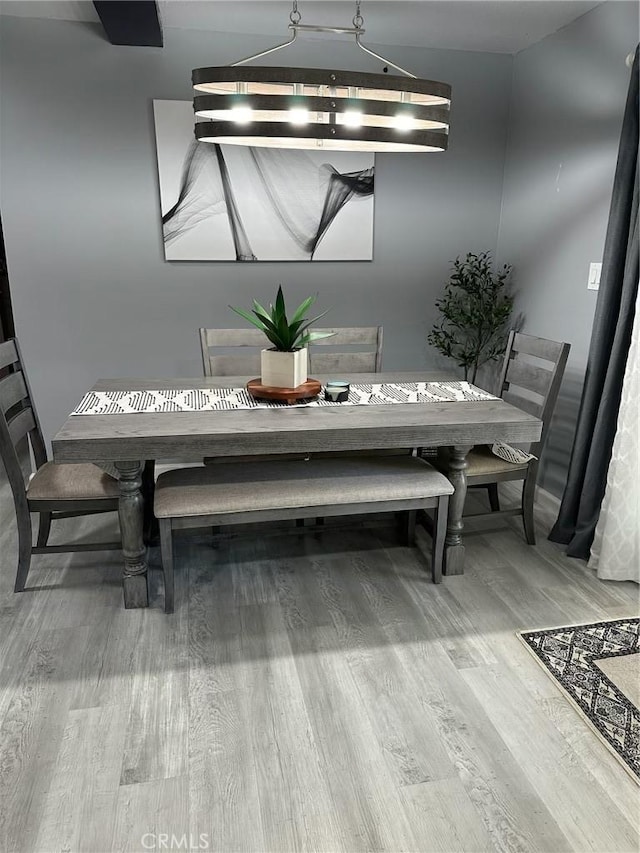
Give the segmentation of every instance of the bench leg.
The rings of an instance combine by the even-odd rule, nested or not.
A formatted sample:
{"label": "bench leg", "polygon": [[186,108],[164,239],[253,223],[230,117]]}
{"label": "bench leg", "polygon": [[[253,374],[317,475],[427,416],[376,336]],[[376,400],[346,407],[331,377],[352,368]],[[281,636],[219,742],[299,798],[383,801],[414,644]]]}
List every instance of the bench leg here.
{"label": "bench leg", "polygon": [[174,609],[174,582],[173,559],[173,548],[171,519],[162,518],[159,523],[160,531],[161,557],[164,579],[165,601],[165,613],[173,613]]}
{"label": "bench leg", "polygon": [[434,521],[432,533],[432,578],[434,583],[441,583],[442,579],[445,539],[447,527],[448,507],[449,499],[446,495],[438,497],[438,503],[434,513]]}

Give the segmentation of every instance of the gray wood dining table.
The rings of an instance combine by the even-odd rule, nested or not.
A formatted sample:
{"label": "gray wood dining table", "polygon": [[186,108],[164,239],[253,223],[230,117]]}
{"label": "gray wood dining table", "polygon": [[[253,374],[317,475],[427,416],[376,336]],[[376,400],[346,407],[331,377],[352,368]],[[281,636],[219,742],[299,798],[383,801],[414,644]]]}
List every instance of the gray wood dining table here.
{"label": "gray wood dining table", "polygon": [[[464,568],[463,522],[462,514],[466,493],[466,456],[473,445],[497,442],[526,443],[540,439],[542,421],[499,399],[469,402],[405,403],[386,405],[349,405],[330,407],[306,407],[243,409],[216,411],[144,413],[70,416],[52,441],[54,462],[113,463],[119,471],[120,497],[119,517],[122,535],[124,604],[128,608],[148,606],[146,547],[143,540],[142,470],[146,460],[178,459],[187,462],[207,457],[403,448],[448,446],[450,450],[450,478],[455,490],[451,497],[445,547],[445,575],[463,574]],[[91,391],[121,391],[243,387],[248,377],[205,377],[186,379],[107,379],[96,382]],[[430,371],[389,371],[373,374],[359,374],[353,381],[360,383],[439,381],[452,379],[451,375]]]}

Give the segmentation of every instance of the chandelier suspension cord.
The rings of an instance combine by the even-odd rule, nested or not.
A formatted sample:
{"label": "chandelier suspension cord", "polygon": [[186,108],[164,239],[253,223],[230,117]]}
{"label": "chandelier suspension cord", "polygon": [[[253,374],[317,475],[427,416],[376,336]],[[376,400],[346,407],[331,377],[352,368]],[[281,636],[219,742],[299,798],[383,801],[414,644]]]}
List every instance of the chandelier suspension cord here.
{"label": "chandelier suspension cord", "polygon": [[255,54],[249,56],[230,64],[232,66],[239,66],[271,54],[292,45],[296,40],[299,31],[332,32],[332,33],[353,34],[357,45],[362,51],[370,55],[384,64],[413,79],[417,79],[415,75],[364,45],[361,40],[364,32],[364,19],[361,13],[361,5],[360,0],[356,0],[356,13],[353,19],[353,28],[320,26],[321,25],[302,25],[301,20],[302,16],[298,9],[298,0],[292,0],[292,10],[289,15],[290,21],[291,38],[287,41]]}

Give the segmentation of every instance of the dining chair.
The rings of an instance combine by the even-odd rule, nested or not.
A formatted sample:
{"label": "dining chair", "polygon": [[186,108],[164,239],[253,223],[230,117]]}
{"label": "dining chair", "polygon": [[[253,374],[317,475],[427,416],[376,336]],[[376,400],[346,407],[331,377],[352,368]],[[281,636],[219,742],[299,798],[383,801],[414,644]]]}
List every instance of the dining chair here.
{"label": "dining chair", "polygon": [[[321,374],[338,372],[349,378],[353,373],[379,372],[382,367],[383,326],[322,329],[313,329],[319,332],[331,333],[332,337],[314,342],[309,348],[309,370]],[[205,376],[260,376],[260,351],[265,347],[266,341],[264,334],[258,329],[218,329],[200,328],[199,333],[204,372]],[[307,454],[281,454],[276,457],[282,460],[308,458]],[[207,458],[203,461],[208,465],[233,461],[226,458]],[[384,451],[350,451],[345,455],[376,455]],[[331,458],[346,454],[327,452],[314,454],[314,458]],[[274,457],[262,455],[245,457],[246,461],[259,461]]]}
{"label": "dining chair", "polygon": [[[261,365],[260,352],[268,343],[263,332],[257,329],[218,329],[200,328],[199,333],[204,375],[213,377],[234,376],[260,376]],[[232,458],[224,457],[204,457],[204,465],[231,463]],[[245,461],[255,462],[274,457],[261,454],[243,457]],[[305,459],[304,454],[282,454],[279,459]]]}
{"label": "dining chair", "polygon": [[[52,520],[95,514],[118,510],[119,492],[118,481],[95,465],[88,463],[58,464],[47,460],[46,448],[17,341],[11,338],[0,345],[0,375],[6,374],[0,380],[0,454],[13,495],[18,529],[18,565],[14,590],[19,593],[25,589],[32,554],[111,550],[121,549],[121,542],[89,543],[47,546]],[[35,465],[35,474],[25,476],[21,460],[21,452],[25,439],[29,442]],[[39,513],[37,544],[33,546],[31,513]]]}
{"label": "dining chair", "polygon": [[[378,373],[382,371],[383,326],[353,327],[317,329],[318,332],[331,333],[331,337],[323,338],[309,345],[309,360],[310,370],[320,375],[333,374],[341,379],[357,381],[357,373]],[[413,454],[413,449],[393,449],[327,451],[313,454],[314,459],[324,459],[346,457],[400,456]],[[316,520],[321,524],[321,517]]]}
{"label": "dining chair", "polygon": [[348,379],[351,374],[366,373],[379,373],[382,369],[383,326],[353,327],[322,329],[313,329],[318,332],[331,333],[331,337],[327,337],[313,342],[309,347],[309,370],[320,375],[339,373]]}
{"label": "dining chair", "polygon": [[[490,446],[475,446],[467,456],[467,486],[488,489],[491,513],[470,513],[471,518],[491,518],[497,515],[512,516],[522,515],[525,538],[528,544],[535,545],[535,532],[533,512],[536,482],[538,474],[541,454],[544,447],[571,345],[528,335],[512,330],[509,335],[505,356],[499,380],[499,394],[503,400],[540,419],[543,423],[541,438],[530,446],[530,452],[535,457],[526,463],[515,463],[503,460],[494,454]],[[522,501],[519,507],[501,510],[497,483],[523,479]],[[437,458],[428,460],[445,474],[449,471],[448,448],[439,448]]]}
{"label": "dining chair", "polygon": [[265,348],[267,341],[264,334],[259,329],[218,329],[200,328],[199,332],[204,373],[205,376],[260,376],[260,351]]}

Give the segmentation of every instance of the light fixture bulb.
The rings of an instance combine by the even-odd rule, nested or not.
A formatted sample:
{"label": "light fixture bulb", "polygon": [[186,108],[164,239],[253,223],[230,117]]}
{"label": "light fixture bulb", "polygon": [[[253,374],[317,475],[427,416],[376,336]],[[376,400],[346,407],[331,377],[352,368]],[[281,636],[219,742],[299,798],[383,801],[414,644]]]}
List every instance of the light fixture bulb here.
{"label": "light fixture bulb", "polygon": [[240,124],[244,124],[248,123],[252,121],[252,110],[248,107],[235,107],[231,109],[230,114],[233,121]]}
{"label": "light fixture bulb", "polygon": [[310,115],[308,110],[300,108],[294,108],[289,111],[289,119],[291,123],[296,124],[304,124],[308,123],[310,119]]}
{"label": "light fixture bulb", "polygon": [[353,111],[348,111],[343,114],[343,123],[345,126],[354,128],[361,127],[363,122],[363,115],[361,112]]}
{"label": "light fixture bulb", "polygon": [[414,129],[414,120],[412,116],[407,114],[400,114],[395,116],[394,122],[394,126],[397,130],[404,131],[408,131]]}

